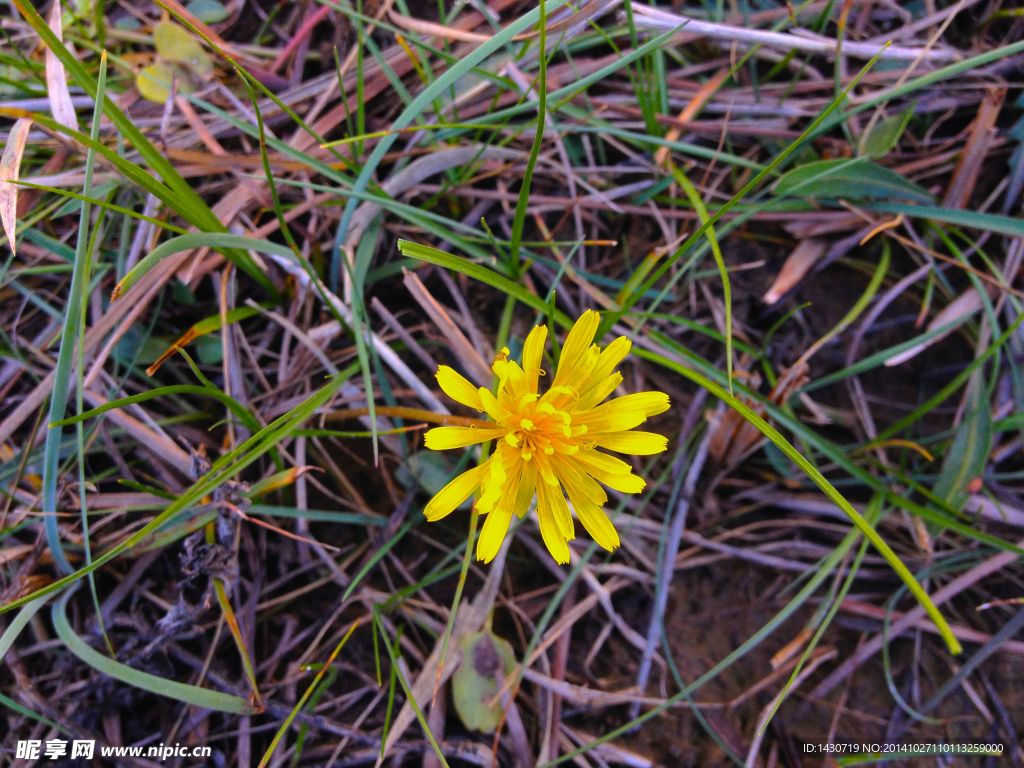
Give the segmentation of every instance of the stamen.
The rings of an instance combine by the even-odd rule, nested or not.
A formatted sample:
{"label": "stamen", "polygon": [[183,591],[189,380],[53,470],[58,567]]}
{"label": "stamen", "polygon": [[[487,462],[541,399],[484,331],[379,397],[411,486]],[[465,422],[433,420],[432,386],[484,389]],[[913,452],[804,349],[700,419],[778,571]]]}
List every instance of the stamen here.
{"label": "stamen", "polygon": [[526,430],[532,430],[535,428],[533,422],[528,419],[523,418],[520,422],[521,427]]}

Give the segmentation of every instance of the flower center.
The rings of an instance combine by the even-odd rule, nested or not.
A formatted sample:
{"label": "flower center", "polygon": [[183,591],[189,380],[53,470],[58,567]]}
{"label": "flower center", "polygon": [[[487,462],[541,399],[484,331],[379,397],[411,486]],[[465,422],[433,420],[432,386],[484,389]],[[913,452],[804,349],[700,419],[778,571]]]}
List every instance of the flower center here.
{"label": "flower center", "polygon": [[505,439],[509,445],[520,450],[522,459],[529,462],[537,454],[549,456],[558,453],[569,455],[575,454],[581,447],[579,437],[585,433],[587,428],[583,425],[573,425],[570,413],[565,410],[560,410],[546,402],[539,402],[535,399],[523,398],[518,409],[511,412],[503,425],[508,429]]}

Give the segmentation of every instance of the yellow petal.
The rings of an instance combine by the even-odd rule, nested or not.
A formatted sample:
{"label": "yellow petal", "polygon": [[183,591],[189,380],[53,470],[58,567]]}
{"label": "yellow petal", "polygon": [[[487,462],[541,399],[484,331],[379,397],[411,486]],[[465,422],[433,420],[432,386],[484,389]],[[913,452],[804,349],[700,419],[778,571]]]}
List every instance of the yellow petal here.
{"label": "yellow petal", "polygon": [[588,450],[577,453],[574,458],[588,467],[608,473],[615,474],[627,474],[632,471],[632,467],[628,464],[620,459],[608,455],[596,450]]}
{"label": "yellow petal", "polygon": [[442,390],[452,399],[462,404],[480,411],[484,410],[477,388],[455,370],[448,366],[440,365],[435,376]]}
{"label": "yellow petal", "polygon": [[591,374],[594,380],[598,381],[612,374],[615,368],[628,354],[631,349],[632,342],[626,337],[618,337],[604,348]]}
{"label": "yellow petal", "polygon": [[500,444],[485,465],[486,469],[481,482],[482,492],[477,504],[478,512],[487,513],[493,509],[505,490],[505,485],[507,476],[503,459],[505,457],[504,444]]}
{"label": "yellow petal", "polygon": [[668,395],[661,392],[642,392],[620,397],[598,406],[586,412],[578,413],[573,422],[588,425],[588,434],[619,431],[637,426],[649,417],[666,411],[671,406]]}
{"label": "yellow petal", "polygon": [[574,410],[580,412],[592,409],[604,401],[621,383],[623,379],[621,373],[615,372],[601,380],[597,381],[581,392],[579,401],[575,405]]}
{"label": "yellow petal", "polygon": [[477,559],[488,564],[496,555],[506,535],[512,513],[509,507],[499,506],[486,515],[477,546]]}
{"label": "yellow petal", "polygon": [[532,463],[536,465],[537,471],[545,485],[555,486],[559,483],[553,471],[550,462],[549,457],[541,452],[538,452],[533,455]]}
{"label": "yellow petal", "polygon": [[522,473],[525,462],[521,459],[519,450],[506,450],[499,446],[495,451],[501,453],[502,467],[504,475],[502,482],[502,491],[494,509],[503,508],[509,510],[513,508],[521,482]]}
{"label": "yellow petal", "polygon": [[570,540],[575,537],[572,515],[565,498],[562,489],[558,486],[545,486],[542,492],[551,511],[559,531],[565,539]]}
{"label": "yellow petal", "polygon": [[641,410],[626,410],[618,411],[602,410],[608,403],[581,413],[574,414],[573,421],[574,426],[583,426],[587,428],[586,435],[591,438],[603,433],[610,433],[633,429],[646,421],[646,417]]}
{"label": "yellow petal", "polygon": [[526,377],[526,383],[530,391],[536,393],[538,389],[538,381],[547,333],[547,326],[541,325],[532,329],[524,344],[522,367]]}
{"label": "yellow petal", "polygon": [[449,483],[429,501],[424,510],[424,515],[428,521],[436,521],[446,516],[459,506],[474,493],[479,486],[483,471],[483,467],[477,467],[461,474]]}
{"label": "yellow petal", "polygon": [[599,470],[596,470],[590,473],[598,480],[610,487],[622,493],[628,493],[633,494],[642,492],[646,486],[646,481],[641,477],[631,474],[618,474],[606,473]]}
{"label": "yellow petal", "polygon": [[508,417],[509,413],[503,406],[501,406],[497,399],[488,389],[481,387],[478,391],[479,396],[484,409],[490,417],[497,422],[501,422]]}
{"label": "yellow petal", "polygon": [[600,321],[600,315],[592,310],[588,310],[582,314],[568,334],[560,355],[559,362],[553,385],[560,385],[570,375],[577,364],[581,361],[593,342],[594,336]]}
{"label": "yellow petal", "polygon": [[648,417],[659,414],[669,409],[670,405],[669,396],[663,392],[651,391],[626,395],[611,401],[606,404],[612,410],[640,410]]}
{"label": "yellow petal", "polygon": [[586,530],[597,543],[606,550],[611,551],[620,545],[620,540],[616,529],[601,507],[588,499],[573,500],[573,509]]}
{"label": "yellow petal", "polygon": [[500,403],[505,404],[505,397],[511,401],[524,394],[531,392],[535,392],[536,386],[531,391],[528,385],[526,375],[517,363],[513,362],[506,363],[506,379],[505,383],[498,391],[498,398]]}
{"label": "yellow petal", "polygon": [[597,438],[597,445],[612,451],[634,455],[651,455],[660,453],[666,450],[668,439],[660,434],[640,431],[626,431],[603,435]]}
{"label": "yellow petal", "polygon": [[571,391],[573,398],[578,398],[578,393],[588,386],[592,372],[600,356],[600,350],[597,344],[592,344],[579,358],[571,369],[560,384]]}
{"label": "yellow petal", "polygon": [[608,497],[602,486],[589,474],[589,468],[571,459],[560,459],[557,463],[557,470],[559,478],[569,494],[570,499],[586,497],[590,499],[599,506],[603,506],[607,502]]}
{"label": "yellow petal", "polygon": [[[559,530],[549,507],[542,496],[538,494],[538,516],[542,538],[548,550],[558,564],[567,564],[571,560],[566,540]],[[538,488],[544,487],[541,483]]]}
{"label": "yellow petal", "polygon": [[445,450],[463,447],[481,443],[485,441],[502,437],[507,430],[501,428],[489,429],[470,427],[445,426],[435,428],[428,431],[425,436],[425,444],[428,449],[435,450]]}
{"label": "yellow petal", "polygon": [[536,493],[537,481],[537,474],[535,462],[522,462],[523,465],[513,509],[518,518],[522,518],[526,513]]}

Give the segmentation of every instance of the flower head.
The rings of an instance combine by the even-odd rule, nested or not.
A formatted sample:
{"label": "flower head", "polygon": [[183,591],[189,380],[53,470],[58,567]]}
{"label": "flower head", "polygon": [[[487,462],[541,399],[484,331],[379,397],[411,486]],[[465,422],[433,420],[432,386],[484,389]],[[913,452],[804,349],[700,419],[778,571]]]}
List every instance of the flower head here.
{"label": "flower head", "polygon": [[486,516],[477,547],[478,559],[488,563],[495,556],[506,533],[512,514],[522,517],[536,496],[541,535],[556,562],[569,563],[568,541],[576,538],[572,512],[598,544],[610,551],[619,545],[618,533],[602,509],[608,498],[602,484],[624,493],[639,493],[647,482],[631,472],[631,465],[598,449],[638,455],[658,454],[666,449],[668,439],[655,433],[632,431],[649,417],[669,409],[669,397],[662,392],[642,392],[603,402],[623,380],[615,368],[628,354],[632,342],[621,336],[601,350],[593,341],[601,316],[589,310],[578,319],[566,338],[551,385],[543,395],[538,390],[547,327],[534,327],[525,342],[521,366],[507,359],[510,350],[503,348],[491,366],[498,379],[496,391],[476,387],[450,367],[440,366],[436,377],[443,391],[456,401],[485,413],[495,422],[490,427],[438,427],[425,433],[426,447],[434,450],[455,449],[495,439],[495,450],[485,462],[453,479],[427,505],[423,513],[430,522],[443,518],[479,490],[476,509]]}

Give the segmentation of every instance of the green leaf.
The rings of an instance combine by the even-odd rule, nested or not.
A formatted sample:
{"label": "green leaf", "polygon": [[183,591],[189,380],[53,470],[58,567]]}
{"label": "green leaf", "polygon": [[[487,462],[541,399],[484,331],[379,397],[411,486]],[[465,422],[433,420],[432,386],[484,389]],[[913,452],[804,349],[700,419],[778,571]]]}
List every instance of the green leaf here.
{"label": "green leaf", "polygon": [[201,21],[207,24],[212,24],[221,22],[227,19],[229,15],[228,11],[224,5],[216,0],[193,0],[186,5],[186,9],[194,16]]}
{"label": "green leaf", "polygon": [[172,64],[158,62],[143,69],[136,77],[135,84],[141,95],[148,100],[160,104],[165,104],[170,96],[170,90],[176,76],[177,78],[177,92],[189,94],[194,91],[187,73],[181,68]]}
{"label": "green leaf", "polygon": [[[91,206],[84,202],[81,206],[75,256],[67,303],[65,303],[61,340],[54,372],[54,380],[49,407],[49,423],[56,422],[63,418],[66,410],[81,319],[83,297],[87,294],[92,263],[90,236]],[[72,573],[73,569],[63,552],[55,513],[57,509],[57,491],[62,433],[61,427],[48,427],[44,449],[42,495],[42,509],[45,514],[44,525],[47,542],[56,566],[62,575]],[[93,143],[98,141],[102,106],[106,97],[106,52],[101,57],[98,77],[94,94],[94,110],[90,138]],[[96,153],[91,147],[86,154],[82,196],[91,196]]]}
{"label": "green leaf", "polygon": [[65,419],[51,423],[49,427],[61,427],[77,423],[102,414],[108,411],[146,401],[158,397],[179,394],[195,394],[208,396],[220,400],[238,418],[251,429],[260,430],[260,424],[250,412],[236,400],[214,387],[191,385],[170,385],[128,397],[110,401],[98,407]]}
{"label": "green leaf", "polygon": [[914,113],[916,101],[899,113],[880,121],[862,135],[859,145],[859,155],[876,158],[884,156],[896,146]]}
{"label": "green leaf", "polygon": [[842,198],[853,200],[878,199],[888,200],[907,199],[928,203],[934,202],[932,196],[925,190],[894,171],[863,158],[858,160],[838,159],[818,161],[801,166],[785,174],[776,184],[773,191],[777,196],[794,195],[805,197],[832,199]]}
{"label": "green leaf", "polygon": [[970,495],[969,484],[983,474],[992,445],[993,435],[993,425],[991,413],[986,396],[987,390],[980,369],[972,377],[967,396],[968,401],[967,410],[956,432],[950,448],[947,452],[933,490],[935,495],[944,500],[953,508],[960,512]]}
{"label": "green leaf", "polygon": [[459,668],[452,677],[453,700],[457,713],[467,729],[486,733],[493,733],[501,721],[503,709],[500,702],[487,706],[499,691],[496,673],[500,672],[502,679],[513,672],[517,664],[514,652],[509,643],[493,634],[486,628],[481,632],[468,635],[462,642],[463,657]]}
{"label": "green leaf", "polygon": [[159,22],[154,29],[154,39],[156,50],[162,60],[185,65],[192,69],[196,74],[205,79],[213,74],[213,64],[210,57],[195,38],[186,30],[178,25],[171,22]]}

